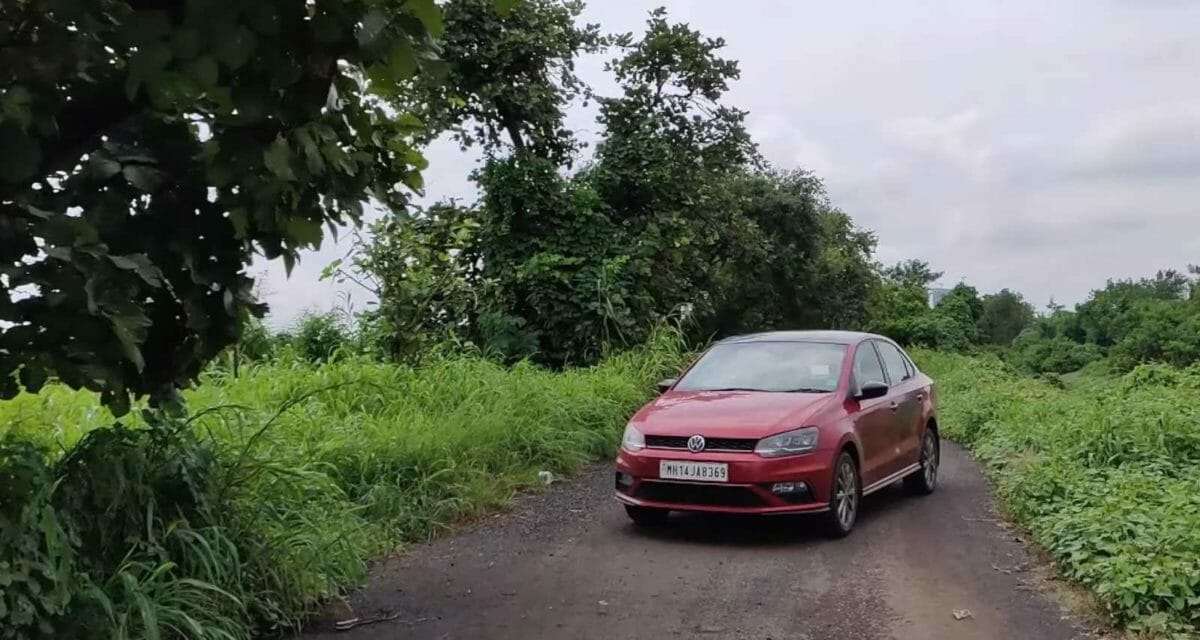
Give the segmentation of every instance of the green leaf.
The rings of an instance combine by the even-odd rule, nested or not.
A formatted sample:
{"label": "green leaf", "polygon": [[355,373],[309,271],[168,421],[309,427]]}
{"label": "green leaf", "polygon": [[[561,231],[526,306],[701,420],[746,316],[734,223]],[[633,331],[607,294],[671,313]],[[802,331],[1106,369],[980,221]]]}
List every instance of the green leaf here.
{"label": "green leaf", "polygon": [[156,190],[162,179],[162,174],[157,169],[144,165],[134,164],[124,166],[121,171],[124,178],[135,187],[145,192],[152,192]]}
{"label": "green leaf", "polygon": [[264,150],[263,154],[265,166],[275,175],[282,179],[290,181],[295,181],[296,177],[289,164],[291,152],[286,140],[280,134],[271,145]]}
{"label": "green leaf", "polygon": [[270,2],[255,2],[249,4],[247,15],[248,20],[253,28],[260,33],[267,35],[274,35],[278,33],[280,25],[279,16],[274,4]]}
{"label": "green leaf", "polygon": [[434,38],[440,38],[444,32],[444,26],[442,12],[433,0],[409,0],[402,7],[405,11],[420,20]]}
{"label": "green leaf", "polygon": [[423,129],[425,126],[424,122],[414,114],[405,112],[399,115],[396,121],[399,126],[406,129],[419,130]]}
{"label": "green leaf", "polygon": [[[114,317],[110,319],[113,331],[121,345],[124,355],[135,367],[140,374],[144,368],[145,364],[138,342],[134,336],[132,325],[141,323],[135,318],[121,317]],[[145,320],[146,325],[150,322]]]}
{"label": "green leaf", "polygon": [[22,130],[26,129],[32,121],[32,115],[30,108],[32,97],[26,88],[18,85],[7,89],[0,97],[0,115],[3,120],[15,123]]}
{"label": "green leaf", "polygon": [[208,88],[217,84],[219,74],[218,65],[215,59],[210,56],[203,56],[198,58],[189,65],[189,70],[199,84],[203,87]]}
{"label": "green leaf", "polygon": [[298,214],[294,214],[285,219],[285,233],[296,244],[311,246],[319,245],[322,237],[320,220],[311,220]]}
{"label": "green leaf", "polygon": [[35,175],[42,159],[42,155],[40,147],[36,141],[17,128],[6,123],[0,123],[0,147],[3,151],[0,155],[0,181],[14,183],[25,181]]}
{"label": "green leaf", "polygon": [[146,84],[154,84],[160,81],[162,75],[172,56],[171,50],[164,42],[155,40],[144,44],[131,56],[128,67],[125,88],[127,98],[132,101],[136,96],[140,87]]}
{"label": "green leaf", "polygon": [[505,16],[513,10],[522,0],[495,0],[495,8],[497,13],[502,16]]}
{"label": "green leaf", "polygon": [[250,59],[257,43],[257,39],[253,32],[240,25],[218,43],[216,50],[217,58],[233,71],[241,67]]}
{"label": "green leaf", "polygon": [[70,248],[61,246],[49,246],[44,249],[44,253],[50,258],[67,262],[72,262],[73,258]]}
{"label": "green leaf", "polygon": [[29,393],[38,393],[44,385],[47,379],[47,371],[41,366],[34,363],[26,363],[20,371],[19,378],[21,383]]}
{"label": "green leaf", "polygon": [[423,177],[419,171],[410,171],[404,176],[403,181],[404,184],[417,192],[423,191],[424,185]]}
{"label": "green leaf", "polygon": [[189,28],[182,28],[175,31],[171,38],[171,47],[175,57],[180,59],[189,60],[193,58],[199,53],[200,47],[200,34],[197,30]]}
{"label": "green leaf", "polygon": [[366,53],[368,58],[375,59],[379,56],[382,37],[390,22],[389,16],[381,9],[375,8],[368,12],[364,18],[356,36],[360,46]]}
{"label": "green leaf", "polygon": [[170,22],[166,13],[160,10],[145,10],[129,14],[120,26],[119,36],[123,43],[141,48],[147,43],[160,39],[170,31]]}
{"label": "green leaf", "polygon": [[87,167],[92,176],[101,180],[107,179],[121,171],[121,163],[113,159],[102,152],[98,152],[90,155],[88,161]]}
{"label": "green leaf", "polygon": [[416,73],[417,67],[417,59],[411,44],[404,38],[397,38],[393,45],[392,49],[387,61],[387,68],[391,78],[398,81],[408,79]]}
{"label": "green leaf", "polygon": [[343,260],[339,258],[334,260],[323,268],[319,278],[321,281],[329,279],[335,275],[340,268],[343,262]]}
{"label": "green leaf", "polygon": [[420,151],[414,148],[410,148],[403,153],[403,161],[408,165],[413,167],[419,171],[428,168],[429,164],[428,160],[423,155]]}
{"label": "green leaf", "polygon": [[116,255],[107,255],[108,259],[119,269],[135,271],[139,277],[149,285],[155,287],[160,286],[162,274],[158,268],[153,265],[145,254],[132,254],[124,256]]}

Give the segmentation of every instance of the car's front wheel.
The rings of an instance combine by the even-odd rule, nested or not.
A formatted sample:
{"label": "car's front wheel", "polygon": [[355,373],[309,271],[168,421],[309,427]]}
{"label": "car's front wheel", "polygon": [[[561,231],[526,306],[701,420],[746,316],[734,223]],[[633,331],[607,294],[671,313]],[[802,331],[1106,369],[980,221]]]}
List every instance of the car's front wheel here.
{"label": "car's front wheel", "polygon": [[839,538],[848,535],[856,523],[858,510],[861,500],[861,489],[857,464],[852,454],[848,451],[843,451],[838,457],[835,465],[830,497],[829,509],[825,515],[825,529],[831,537]]}
{"label": "car's front wheel", "polygon": [[669,515],[669,510],[629,505],[625,505],[625,509],[628,516],[636,525],[647,527],[660,526],[665,523]]}
{"label": "car's front wheel", "polygon": [[937,484],[940,459],[940,444],[936,430],[932,428],[927,428],[922,443],[922,447],[920,455],[920,468],[904,479],[905,489],[914,495],[928,495],[934,491]]}

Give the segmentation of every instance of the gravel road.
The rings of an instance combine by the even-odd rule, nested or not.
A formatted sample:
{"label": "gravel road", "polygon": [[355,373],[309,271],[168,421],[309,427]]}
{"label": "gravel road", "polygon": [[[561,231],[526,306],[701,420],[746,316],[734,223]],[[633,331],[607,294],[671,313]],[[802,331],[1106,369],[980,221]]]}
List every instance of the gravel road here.
{"label": "gravel road", "polygon": [[[518,499],[514,509],[451,537],[416,547],[376,568],[368,585],[352,595],[348,605],[313,623],[308,640],[640,639],[691,638],[778,640],[1024,640],[1069,640],[1090,638],[1031,577],[1031,556],[1013,534],[996,523],[990,491],[976,464],[958,446],[944,445],[939,489],[927,498],[906,497],[896,486],[866,498],[855,533],[843,540],[823,540],[813,521],[792,517],[754,518],[675,515],[667,529],[649,532],[634,528],[611,496],[610,468],[598,466],[574,479]],[[335,619],[393,614],[396,619],[336,632]]]}

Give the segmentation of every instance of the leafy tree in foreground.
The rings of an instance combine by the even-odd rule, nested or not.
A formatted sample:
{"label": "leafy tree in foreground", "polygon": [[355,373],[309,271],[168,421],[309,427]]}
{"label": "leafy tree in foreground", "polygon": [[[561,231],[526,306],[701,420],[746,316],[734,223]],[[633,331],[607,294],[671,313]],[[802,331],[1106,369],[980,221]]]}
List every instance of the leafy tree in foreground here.
{"label": "leafy tree in foreground", "polygon": [[433,55],[443,19],[433,0],[382,3],[363,0],[266,0],[56,1],[5,0],[0,9],[0,279],[0,398],[12,397],[22,387],[35,392],[52,375],[71,387],[95,390],[118,415],[127,410],[130,394],[162,399],[195,378],[203,364],[237,339],[243,319],[262,313],[245,270],[254,252],[293,264],[300,250],[320,244],[323,227],[357,222],[368,196],[396,211],[405,207],[404,185],[418,189],[424,160],[407,142],[421,125],[413,116],[390,117],[370,93],[411,77]]}

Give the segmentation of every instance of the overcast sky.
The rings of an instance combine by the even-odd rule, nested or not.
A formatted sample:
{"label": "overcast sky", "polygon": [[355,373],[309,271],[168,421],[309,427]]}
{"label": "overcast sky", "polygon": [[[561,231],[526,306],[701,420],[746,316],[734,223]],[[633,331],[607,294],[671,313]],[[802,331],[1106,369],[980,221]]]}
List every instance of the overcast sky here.
{"label": "overcast sky", "polygon": [[[726,101],[750,112],[749,126],[764,155],[776,166],[808,168],[823,178],[833,201],[879,237],[878,259],[885,262],[918,257],[944,272],[945,286],[964,280],[985,292],[1009,286],[1041,308],[1050,300],[1077,303],[1108,277],[1140,277],[1200,260],[1200,2],[1169,0],[839,2],[823,3],[786,0],[679,0],[675,1],[592,0],[585,17],[610,32],[639,31],[650,8],[665,4],[671,17],[728,42],[724,55],[739,61],[742,73]],[[328,310],[346,285],[317,281],[322,267],[347,249],[328,240],[323,250],[307,254],[288,280],[280,265],[260,265],[274,325],[285,325],[304,309]],[[448,144],[429,149],[428,198],[451,196],[472,200],[475,194],[466,176],[476,161]],[[579,72],[601,93],[612,89],[598,59],[581,63]],[[595,137],[594,111],[576,108],[569,123],[586,138]],[[355,306],[362,309],[367,297],[350,289]]]}

